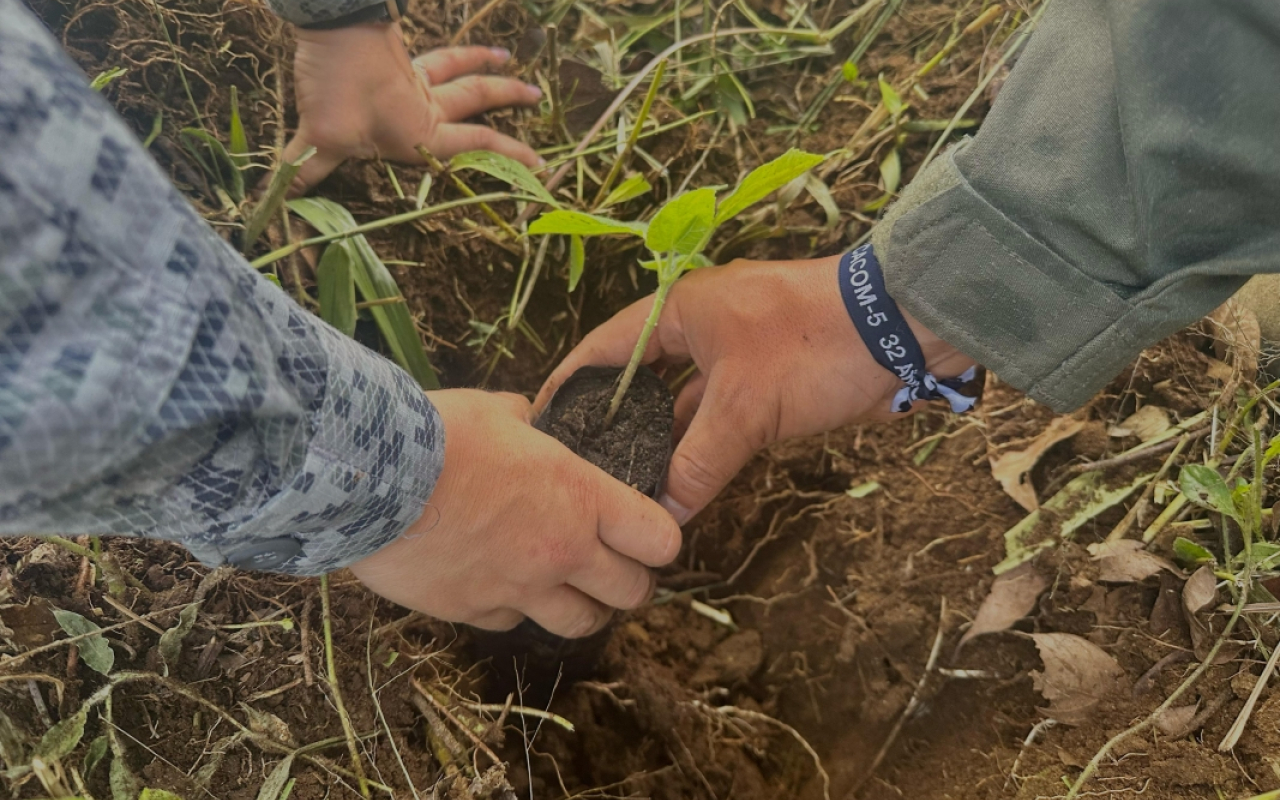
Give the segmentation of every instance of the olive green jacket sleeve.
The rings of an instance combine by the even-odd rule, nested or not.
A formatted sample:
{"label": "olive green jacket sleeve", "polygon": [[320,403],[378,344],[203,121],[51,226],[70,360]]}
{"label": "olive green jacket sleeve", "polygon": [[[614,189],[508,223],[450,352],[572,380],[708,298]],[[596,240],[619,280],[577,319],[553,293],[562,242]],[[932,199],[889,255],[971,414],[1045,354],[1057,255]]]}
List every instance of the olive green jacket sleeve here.
{"label": "olive green jacket sleeve", "polygon": [[928,328],[1037,400],[1063,411],[1085,403],[1145,347],[1208,313],[1235,292],[1251,274],[1280,271],[1280,3],[1275,0],[1048,0],[1049,5],[979,133],[939,156],[917,177],[872,236],[893,298]]}

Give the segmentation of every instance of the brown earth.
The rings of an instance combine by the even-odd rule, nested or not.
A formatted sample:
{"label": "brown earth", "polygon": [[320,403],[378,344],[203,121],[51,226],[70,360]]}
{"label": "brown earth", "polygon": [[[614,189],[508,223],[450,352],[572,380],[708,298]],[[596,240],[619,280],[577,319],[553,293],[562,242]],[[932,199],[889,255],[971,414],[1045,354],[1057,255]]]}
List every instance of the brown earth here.
{"label": "brown earth", "polygon": [[[55,721],[68,719],[105,681],[59,631],[51,609],[71,610],[108,627],[119,688],[90,714],[83,742],[58,768],[69,791],[79,771],[93,797],[130,796],[121,770],[113,793],[109,763],[125,764],[136,783],[193,797],[254,798],[288,752],[298,800],[359,795],[335,693],[326,683],[325,622],[331,623],[335,676],[365,774],[397,797],[513,797],[519,797],[790,798],[1056,798],[1109,738],[1147,716],[1196,666],[1194,642],[1179,603],[1183,579],[1168,572],[1133,583],[1104,583],[1087,548],[1125,515],[1125,504],[1105,512],[1035,563],[1050,588],[1014,628],[957,645],[992,584],[992,567],[1004,557],[1003,533],[1026,515],[989,473],[991,456],[1027,445],[1055,416],[989,376],[980,410],[966,417],[932,410],[893,425],[856,427],[776,446],[754,460],[717,502],[689,525],[679,564],[663,571],[655,604],[618,619],[593,675],[567,688],[527,672],[515,698],[492,698],[476,635],[381,602],[344,573],[334,577],[326,616],[313,581],[203,570],[179,547],[157,542],[107,540],[102,556],[32,539],[4,541],[0,566],[0,756],[14,768]],[[134,1],[58,3],[34,3],[90,75],[120,64],[131,70],[105,90],[142,136],[165,109],[154,152],[209,217],[235,221],[179,142],[178,128],[201,117],[225,131],[230,84],[238,86],[250,139],[263,150],[278,145],[290,118],[286,43],[270,16],[254,5],[210,0],[155,6]],[[381,231],[369,240],[392,265],[447,383],[533,392],[552,364],[589,328],[650,289],[624,244],[593,241],[582,287],[569,295],[555,267],[532,295],[525,334],[486,329],[507,310],[521,267],[521,253],[486,236],[480,213],[424,219],[412,230]],[[1082,797],[1245,798],[1280,787],[1280,694],[1265,690],[1234,755],[1216,751],[1261,672],[1258,651],[1241,646],[1208,672],[1178,704],[1204,710],[1181,731],[1146,730],[1114,749]],[[1030,475],[1043,500],[1073,465],[1110,457],[1136,442],[1107,433],[1140,405],[1156,405],[1182,420],[1205,409],[1238,381],[1199,334],[1184,333],[1148,351],[1081,413],[1082,432],[1050,449]],[[723,140],[706,121],[674,130],[648,146],[652,156],[682,178],[706,155],[697,182],[726,182],[786,145],[766,129],[801,112],[834,61],[815,59],[796,68],[766,68],[747,76],[760,116]],[[1050,725],[1031,672],[1047,669],[1028,633],[1074,633],[1105,649],[1123,668],[1123,685],[1080,725]],[[727,233],[717,259],[832,253],[866,231],[872,216],[854,213],[827,229],[814,202],[797,202],[764,239]],[[905,3],[860,64],[864,76],[908,74],[944,41],[959,3]],[[397,196],[382,164],[347,164],[320,189],[365,220],[413,207]],[[967,42],[924,82],[918,117],[947,119],[973,90],[988,41]],[[841,145],[869,110],[861,94],[842,93],[803,145],[816,152]],[[881,193],[874,168],[886,151],[883,140],[829,187],[840,209],[858,208]],[[417,3],[410,34],[416,47],[440,44],[462,25],[470,6]],[[508,3],[470,34],[472,41],[515,46],[530,25],[525,10]],[[179,657],[166,667],[159,639],[197,595],[204,598]],[[542,119],[504,114],[490,121],[540,142],[555,140]],[[279,266],[286,287],[307,290],[310,266],[302,259]],[[908,176],[931,143],[931,135],[912,135],[902,149]],[[552,720],[505,708],[525,701],[551,693]],[[1156,457],[1107,470],[1112,485],[1160,464]],[[1275,627],[1259,616],[1242,637],[1276,647]],[[38,779],[8,778],[15,797],[47,796]],[[98,736],[109,736],[112,755],[90,767],[83,759]],[[416,188],[423,168],[395,167],[401,185]],[[812,9],[819,20],[847,12],[839,1]],[[193,110],[177,77],[176,60],[189,78]],[[673,121],[680,111],[659,103],[658,118]],[[783,4],[751,4],[776,17]],[[1183,455],[1201,458],[1199,439]],[[449,190],[438,176],[431,197]]]}

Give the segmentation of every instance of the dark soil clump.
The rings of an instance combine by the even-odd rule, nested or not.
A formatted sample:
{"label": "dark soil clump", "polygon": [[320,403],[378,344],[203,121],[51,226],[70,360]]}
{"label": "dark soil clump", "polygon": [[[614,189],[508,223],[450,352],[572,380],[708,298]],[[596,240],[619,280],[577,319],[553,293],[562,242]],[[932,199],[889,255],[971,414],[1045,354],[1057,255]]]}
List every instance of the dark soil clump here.
{"label": "dark soil clump", "polygon": [[621,373],[621,369],[602,367],[584,367],[572,375],[559,390],[535,425],[567,446],[581,457],[650,497],[656,497],[663,485],[672,448],[674,401],[668,388],[652,370],[642,366],[637,372],[613,423],[606,427],[605,418]]}

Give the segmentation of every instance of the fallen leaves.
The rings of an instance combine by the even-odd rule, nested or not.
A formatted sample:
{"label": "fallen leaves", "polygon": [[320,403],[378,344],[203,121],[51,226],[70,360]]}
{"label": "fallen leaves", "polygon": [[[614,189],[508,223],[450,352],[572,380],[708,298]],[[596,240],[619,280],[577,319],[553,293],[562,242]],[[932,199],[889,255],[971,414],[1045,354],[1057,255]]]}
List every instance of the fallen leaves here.
{"label": "fallen leaves", "polygon": [[975,636],[1006,630],[1033,610],[1040,595],[1048,587],[1048,581],[1036,571],[1030,563],[1026,563],[998,577],[981,605],[971,626],[961,639],[958,646],[962,647]]}
{"label": "fallen leaves", "polygon": [[1034,511],[1040,508],[1035,489],[1030,478],[1030,472],[1049,449],[1079,432],[1084,426],[1084,422],[1069,416],[1062,416],[1054,419],[1025,449],[1007,451],[990,460],[992,475],[1000,482],[1006,493],[1028,511]]}
{"label": "fallen leaves", "polygon": [[1084,723],[1103,700],[1124,686],[1124,671],[1113,657],[1096,645],[1076,635],[1063,633],[1039,633],[1032,636],[1044,665],[1044,670],[1031,672],[1035,689],[1051,704],[1044,713],[1061,723],[1075,726]]}
{"label": "fallen leaves", "polygon": [[1143,443],[1154,440],[1169,429],[1173,424],[1169,412],[1164,408],[1153,405],[1145,405],[1118,425],[1109,429],[1108,434],[1114,437],[1136,436]]}
{"label": "fallen leaves", "polygon": [[1175,574],[1181,574],[1173,563],[1146,550],[1143,542],[1136,540],[1122,539],[1090,545],[1089,550],[1100,563],[1098,580],[1107,583],[1135,583],[1157,574],[1163,569]]}

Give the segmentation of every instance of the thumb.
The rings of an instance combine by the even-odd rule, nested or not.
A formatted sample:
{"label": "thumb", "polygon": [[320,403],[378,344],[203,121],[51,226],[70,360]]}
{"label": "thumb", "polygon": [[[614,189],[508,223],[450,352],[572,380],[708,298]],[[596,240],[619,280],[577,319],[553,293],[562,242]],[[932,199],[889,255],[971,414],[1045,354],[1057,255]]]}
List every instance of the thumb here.
{"label": "thumb", "polygon": [[[301,196],[323,180],[344,161],[343,157],[327,151],[317,150],[303,161],[289,188],[288,197],[293,198]],[[286,146],[282,154],[282,163],[294,163],[303,158],[312,145],[301,135],[296,135]]]}
{"label": "thumb", "polygon": [[657,501],[682,525],[709,503],[729,482],[766,441],[759,410],[746,400],[742,392],[726,389],[726,380],[714,374],[708,381],[705,395],[687,431],[675,449],[670,465],[665,491]]}

